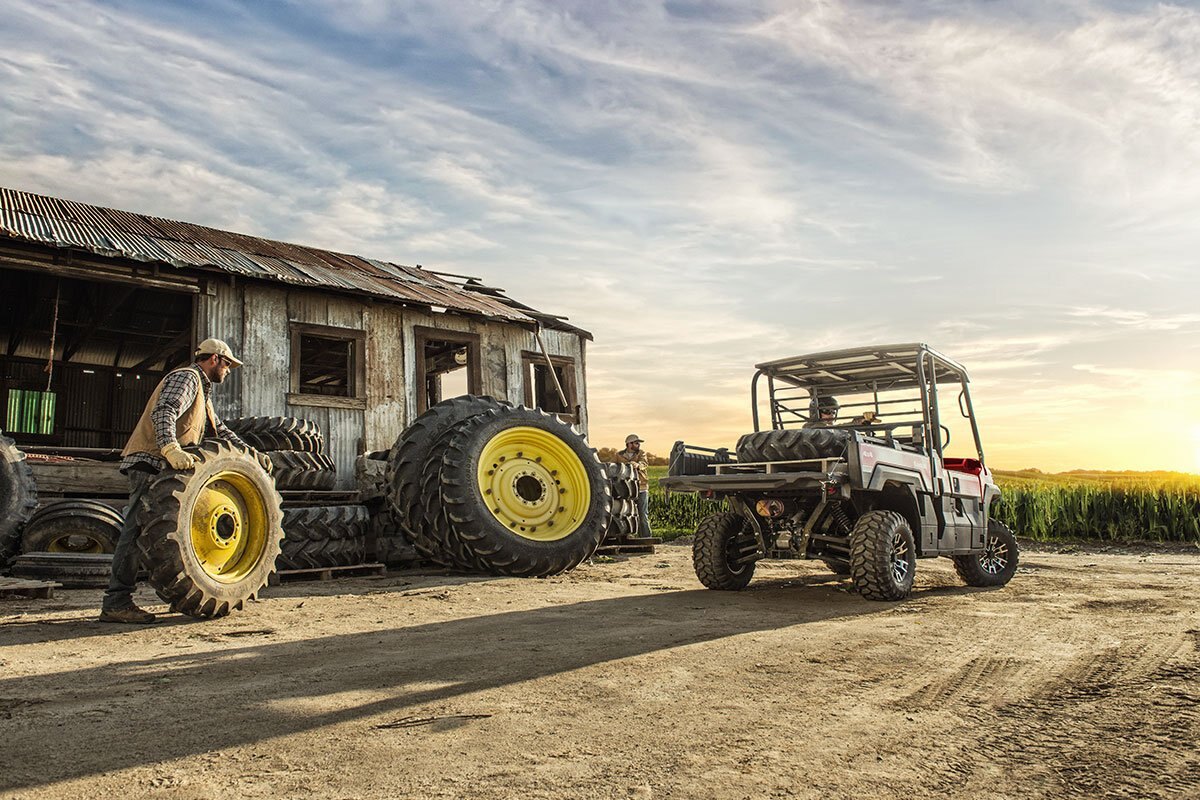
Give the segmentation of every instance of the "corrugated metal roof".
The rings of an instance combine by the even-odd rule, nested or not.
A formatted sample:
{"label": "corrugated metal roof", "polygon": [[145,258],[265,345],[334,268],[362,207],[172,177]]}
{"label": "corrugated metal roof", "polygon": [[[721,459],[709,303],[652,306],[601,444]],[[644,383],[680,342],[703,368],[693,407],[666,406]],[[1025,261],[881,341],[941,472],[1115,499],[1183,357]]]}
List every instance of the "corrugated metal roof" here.
{"label": "corrugated metal roof", "polygon": [[10,238],[50,246],[81,249],[97,255],[164,264],[179,268],[212,268],[244,276],[308,287],[321,286],[414,304],[443,307],[451,311],[530,324],[562,319],[542,314],[499,294],[477,292],[423,269],[286,243],[0,187],[0,234]]}

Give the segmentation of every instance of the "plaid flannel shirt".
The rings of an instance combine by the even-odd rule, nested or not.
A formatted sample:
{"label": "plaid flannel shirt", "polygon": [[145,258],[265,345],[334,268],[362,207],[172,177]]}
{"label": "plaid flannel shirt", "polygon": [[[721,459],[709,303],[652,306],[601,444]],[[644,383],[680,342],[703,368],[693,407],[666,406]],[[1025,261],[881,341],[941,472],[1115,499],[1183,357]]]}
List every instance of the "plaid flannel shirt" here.
{"label": "plaid flannel shirt", "polygon": [[[206,399],[211,397],[212,382],[198,367],[177,370],[165,377],[162,391],[150,416],[155,430],[156,443],[159,449],[176,440],[176,425],[181,414],[195,402],[197,391],[201,391]],[[158,472],[169,465],[158,453],[134,452],[123,459],[120,469],[126,473],[130,468]],[[206,420],[205,438],[213,435],[243,447],[248,447],[239,437],[228,428],[214,412],[215,432]]]}

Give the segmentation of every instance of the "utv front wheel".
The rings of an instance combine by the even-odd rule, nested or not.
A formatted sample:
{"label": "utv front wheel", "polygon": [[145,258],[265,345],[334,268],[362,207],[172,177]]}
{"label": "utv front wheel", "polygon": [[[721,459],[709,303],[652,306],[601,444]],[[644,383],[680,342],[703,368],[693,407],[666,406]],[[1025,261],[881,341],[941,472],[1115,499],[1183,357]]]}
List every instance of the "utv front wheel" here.
{"label": "utv front wheel", "polygon": [[981,554],[957,556],[952,557],[956,571],[960,577],[967,585],[977,587],[993,587],[1006,585],[1015,573],[1018,563],[1018,547],[1014,534],[1003,524],[995,520],[989,520],[985,550]]}
{"label": "utv front wheel", "polygon": [[913,583],[916,563],[914,538],[908,522],[897,512],[876,510],[866,512],[859,518],[850,535],[850,573],[855,589],[864,597],[872,600],[891,601],[902,600],[910,593]]}
{"label": "utv front wheel", "polygon": [[693,558],[696,575],[705,587],[717,590],[741,590],[749,584],[755,569],[755,560],[743,560],[758,547],[753,532],[749,530],[745,520],[741,515],[733,512],[719,512],[707,516],[698,526],[693,542]]}

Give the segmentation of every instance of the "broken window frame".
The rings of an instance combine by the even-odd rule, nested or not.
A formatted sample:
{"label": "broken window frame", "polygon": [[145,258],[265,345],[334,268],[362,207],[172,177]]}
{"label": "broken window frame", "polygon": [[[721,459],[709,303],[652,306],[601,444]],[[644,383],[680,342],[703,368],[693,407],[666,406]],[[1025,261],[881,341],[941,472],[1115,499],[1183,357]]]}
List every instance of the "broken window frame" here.
{"label": "broken window frame", "polygon": [[444,342],[464,345],[467,350],[467,363],[463,366],[467,371],[467,392],[471,395],[481,395],[482,379],[481,352],[481,337],[474,333],[423,326],[414,326],[415,374],[415,383],[418,415],[429,409],[428,379],[426,357],[426,345],[431,342]]}
{"label": "broken window frame", "polygon": [[[522,351],[522,376],[524,404],[528,407],[536,407],[554,414],[564,421],[578,423],[580,414],[576,377],[576,360],[571,356],[549,355],[550,364],[561,370],[560,380],[568,405],[568,411],[558,411],[547,409],[540,405],[535,394],[535,376],[538,369],[547,369],[547,356],[540,352]],[[546,391],[557,400],[557,391],[552,380],[548,376]]]}
{"label": "broken window frame", "polygon": [[[290,347],[290,391],[286,399],[290,405],[341,407],[365,409],[366,405],[366,332],[359,329],[304,323],[292,321],[289,325]],[[346,373],[347,391],[345,395],[337,395],[306,391],[301,381],[302,343],[305,337],[350,343]]]}

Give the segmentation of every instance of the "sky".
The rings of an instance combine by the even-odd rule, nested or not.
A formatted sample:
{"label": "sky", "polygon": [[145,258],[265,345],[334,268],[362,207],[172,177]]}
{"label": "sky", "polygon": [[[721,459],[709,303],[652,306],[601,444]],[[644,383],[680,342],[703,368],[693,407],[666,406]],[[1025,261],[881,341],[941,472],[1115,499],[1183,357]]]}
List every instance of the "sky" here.
{"label": "sky", "polygon": [[674,441],[727,447],[750,428],[749,384],[755,363],[814,350],[924,340],[968,366],[988,462],[998,469],[1200,469],[1200,6],[1130,2],[730,2],[476,1],[181,2],[0,0],[0,185],[482,278],[520,300],[590,330],[587,379],[592,445],[612,446],[637,431],[650,452],[666,454]]}

